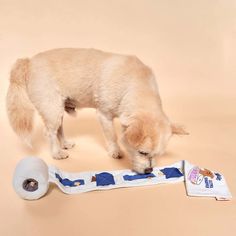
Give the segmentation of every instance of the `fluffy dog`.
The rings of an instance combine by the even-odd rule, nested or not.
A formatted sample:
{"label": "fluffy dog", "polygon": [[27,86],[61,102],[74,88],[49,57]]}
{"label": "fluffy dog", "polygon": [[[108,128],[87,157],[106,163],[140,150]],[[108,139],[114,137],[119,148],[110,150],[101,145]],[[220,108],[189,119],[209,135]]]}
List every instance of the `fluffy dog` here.
{"label": "fluffy dog", "polygon": [[10,81],[7,97],[7,107],[10,123],[14,130],[25,142],[30,143],[30,134],[32,130],[32,122],[35,108],[42,118],[50,136],[52,156],[56,159],[63,159],[68,157],[67,149],[72,148],[74,144],[65,140],[62,121],[64,110],[70,114],[75,113],[77,108],[91,107],[96,109],[106,138],[109,155],[115,158],[120,158],[122,154],[117,142],[117,138],[113,125],[113,118],[118,117],[123,129],[123,142],[132,160],[132,168],[139,173],[150,173],[154,165],[155,156],[161,155],[164,151],[168,141],[172,134],[188,134],[180,127],[172,124],[163,111],[155,77],[151,69],[144,64],[136,57],[109,53],[93,49],[54,49],[36,55],[30,59],[26,58],[17,60],[11,72]]}

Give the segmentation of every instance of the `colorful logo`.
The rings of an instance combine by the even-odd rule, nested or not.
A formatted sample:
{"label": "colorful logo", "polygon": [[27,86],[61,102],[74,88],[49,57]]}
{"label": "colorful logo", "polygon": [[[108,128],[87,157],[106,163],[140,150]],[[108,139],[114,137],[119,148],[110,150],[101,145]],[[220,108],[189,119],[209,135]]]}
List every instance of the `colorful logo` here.
{"label": "colorful logo", "polygon": [[208,177],[212,179],[214,178],[214,173],[207,169],[201,169],[198,167],[194,167],[189,171],[188,178],[191,182],[192,183],[198,185],[203,181],[204,177]]}
{"label": "colorful logo", "polygon": [[201,173],[200,175],[200,171],[201,171],[199,167],[193,167],[189,172],[188,177],[188,181],[189,179],[191,183],[198,185],[201,183],[204,177]]}

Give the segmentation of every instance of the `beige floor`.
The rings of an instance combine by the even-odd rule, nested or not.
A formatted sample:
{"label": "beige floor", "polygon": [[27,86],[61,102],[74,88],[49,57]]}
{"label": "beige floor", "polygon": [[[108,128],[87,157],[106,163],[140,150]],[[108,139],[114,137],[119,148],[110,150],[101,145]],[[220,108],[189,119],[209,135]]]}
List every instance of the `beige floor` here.
{"label": "beige floor", "polygon": [[171,140],[166,154],[158,160],[158,165],[170,164],[182,158],[205,167],[222,172],[226,178],[233,196],[236,197],[236,92],[236,1],[186,0],[169,1],[147,0],[134,1],[86,0],[0,0],[0,151],[1,155],[0,164],[1,187],[0,192],[0,236],[85,235],[195,235],[234,235],[236,231],[236,201],[218,202],[213,199],[201,198],[190,198],[186,196],[183,184],[122,189],[69,196],[62,193],[56,188],[51,188],[48,194],[40,200],[32,202],[20,200],[13,191],[11,184],[12,173],[17,162],[25,156],[32,155],[40,156],[48,163],[52,163],[65,170],[74,171],[117,169],[129,168],[128,159],[114,160],[108,157],[104,147],[104,142],[101,129],[96,119],[95,112],[91,110],[80,111],[77,118],[65,117],[65,127],[67,136],[76,141],[77,145],[70,153],[70,159],[60,161],[50,159],[47,142],[43,136],[41,120],[37,119],[34,137],[34,151],[24,147],[9,127],[5,110],[5,97],[8,84],[8,75],[11,66],[18,57],[25,57],[46,49],[58,47],[92,47],[120,53],[135,54],[152,67],[157,76],[165,110],[171,119],[185,125],[191,135],[183,138],[175,137]]}

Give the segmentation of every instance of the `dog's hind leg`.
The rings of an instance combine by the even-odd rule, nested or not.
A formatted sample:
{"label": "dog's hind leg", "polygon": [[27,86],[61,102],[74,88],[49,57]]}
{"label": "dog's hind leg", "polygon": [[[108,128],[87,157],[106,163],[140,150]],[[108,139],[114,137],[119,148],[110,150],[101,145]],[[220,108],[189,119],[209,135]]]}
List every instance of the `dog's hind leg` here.
{"label": "dog's hind leg", "polygon": [[61,123],[61,124],[58,130],[57,136],[61,145],[62,148],[65,149],[70,149],[74,147],[75,145],[75,143],[67,140],[65,139],[63,125],[63,118],[62,116]]}
{"label": "dog's hind leg", "polygon": [[65,98],[55,89],[53,87],[54,84],[49,84],[50,80],[44,80],[39,82],[33,79],[29,85],[29,92],[28,92],[30,99],[38,111],[43,120],[44,123],[47,129],[48,136],[50,140],[52,156],[56,159],[63,159],[69,156],[67,152],[61,148],[60,142],[58,138],[58,132],[60,127],[62,123],[62,119],[64,111],[64,104]]}
{"label": "dog's hind leg", "polygon": [[45,117],[45,114],[41,114],[43,118],[45,124],[47,128],[49,137],[50,139],[51,149],[52,155],[54,159],[64,159],[68,157],[69,156],[67,152],[61,148],[61,145],[60,140],[58,136],[58,133],[60,133],[60,128],[62,124],[61,122],[63,114],[63,110],[59,111],[55,118],[53,117]]}
{"label": "dog's hind leg", "polygon": [[[58,133],[60,133],[60,128],[62,124],[62,118],[64,110],[59,107],[53,110],[54,114],[53,116],[47,116],[47,114],[45,113],[40,112],[48,131],[48,135],[50,139],[51,149],[52,155],[54,159],[64,159],[68,157],[69,156],[67,152],[61,148],[61,144],[59,139],[58,137]],[[55,112],[56,110],[56,114]]]}

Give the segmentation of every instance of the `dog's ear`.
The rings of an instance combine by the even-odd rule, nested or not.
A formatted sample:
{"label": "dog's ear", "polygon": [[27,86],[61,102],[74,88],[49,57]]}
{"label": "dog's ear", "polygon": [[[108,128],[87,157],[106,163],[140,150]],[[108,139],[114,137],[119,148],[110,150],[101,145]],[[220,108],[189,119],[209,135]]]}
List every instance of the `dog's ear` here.
{"label": "dog's ear", "polygon": [[143,126],[141,122],[141,121],[136,120],[132,122],[127,126],[127,127],[124,134],[127,141],[131,146],[137,147],[141,142],[143,138],[144,134],[143,130]]}
{"label": "dog's ear", "polygon": [[189,133],[185,130],[183,126],[176,124],[171,124],[171,126],[172,134],[181,135],[189,135]]}

